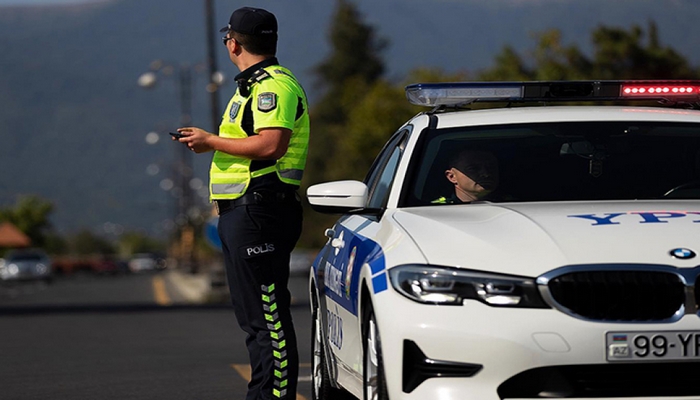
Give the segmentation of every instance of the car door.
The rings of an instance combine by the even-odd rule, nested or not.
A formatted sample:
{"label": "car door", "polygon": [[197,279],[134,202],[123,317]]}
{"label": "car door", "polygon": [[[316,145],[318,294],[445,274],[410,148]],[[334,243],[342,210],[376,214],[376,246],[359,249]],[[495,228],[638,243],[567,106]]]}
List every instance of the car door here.
{"label": "car door", "polygon": [[382,221],[381,209],[385,208],[398,165],[401,160],[410,129],[405,129],[398,132],[392,137],[376,159],[364,182],[368,187],[367,214],[344,215],[328,233],[329,239],[322,253],[318,268],[323,270],[317,277],[319,290],[325,303],[326,331],[329,348],[333,353],[338,366],[338,381],[343,384],[344,376],[348,379],[352,376],[361,376],[362,355],[359,311],[360,273],[363,266],[370,266],[373,271],[372,287],[375,292],[388,289],[388,281],[384,271],[381,240],[377,237]]}

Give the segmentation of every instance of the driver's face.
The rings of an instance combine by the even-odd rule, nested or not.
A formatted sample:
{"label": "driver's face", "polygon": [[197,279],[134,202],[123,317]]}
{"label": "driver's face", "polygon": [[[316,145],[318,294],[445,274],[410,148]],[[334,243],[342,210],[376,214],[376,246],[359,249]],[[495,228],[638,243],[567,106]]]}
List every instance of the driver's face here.
{"label": "driver's face", "polygon": [[480,159],[476,159],[461,167],[461,169],[451,168],[455,170],[470,178],[470,179],[489,192],[495,190],[498,185],[499,179],[499,173],[497,161],[493,158],[488,157],[484,157]]}
{"label": "driver's face", "polygon": [[448,180],[455,185],[455,193],[459,199],[466,202],[473,201],[483,198],[493,191],[496,187],[485,183],[484,185],[478,183],[466,174],[455,168],[451,168],[445,172]]}

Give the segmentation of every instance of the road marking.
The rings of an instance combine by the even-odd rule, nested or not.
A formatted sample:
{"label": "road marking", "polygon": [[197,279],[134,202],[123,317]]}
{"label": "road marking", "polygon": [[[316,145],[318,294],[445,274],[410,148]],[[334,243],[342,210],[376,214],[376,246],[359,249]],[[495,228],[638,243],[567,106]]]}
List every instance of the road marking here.
{"label": "road marking", "polygon": [[162,277],[158,276],[154,276],[152,280],[153,289],[154,293],[155,301],[158,305],[167,306],[173,304],[169,296],[168,296],[165,283]]}
{"label": "road marking", "polygon": [[[231,367],[244,379],[248,382],[251,380],[251,369],[250,365],[246,364],[231,364]],[[310,368],[312,364],[308,363],[300,363],[299,366],[301,368]],[[302,394],[297,393],[296,400],[307,400]],[[306,377],[305,379],[299,378],[299,381],[306,381]]]}
{"label": "road marking", "polygon": [[190,274],[186,275],[182,272],[174,270],[168,270],[165,274],[165,280],[181,294],[188,302],[195,303],[201,303],[205,302],[205,298],[211,287],[210,279],[199,275]]}

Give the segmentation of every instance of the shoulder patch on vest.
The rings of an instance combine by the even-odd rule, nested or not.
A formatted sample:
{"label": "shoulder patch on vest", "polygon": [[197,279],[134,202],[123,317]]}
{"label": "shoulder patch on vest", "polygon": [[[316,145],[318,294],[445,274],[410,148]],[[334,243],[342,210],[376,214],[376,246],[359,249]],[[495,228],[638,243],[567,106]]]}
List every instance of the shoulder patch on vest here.
{"label": "shoulder patch on vest", "polygon": [[272,92],[265,92],[258,95],[258,110],[262,112],[268,112],[276,108],[277,105],[276,94]]}
{"label": "shoulder patch on vest", "polygon": [[235,120],[237,116],[241,106],[241,102],[234,102],[231,107],[229,113],[229,122],[235,122]]}

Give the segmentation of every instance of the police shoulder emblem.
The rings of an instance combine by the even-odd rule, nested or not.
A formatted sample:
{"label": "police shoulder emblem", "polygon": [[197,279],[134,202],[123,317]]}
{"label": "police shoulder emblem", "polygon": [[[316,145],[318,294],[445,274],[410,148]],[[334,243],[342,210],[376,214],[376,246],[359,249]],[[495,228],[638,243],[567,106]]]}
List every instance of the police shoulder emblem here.
{"label": "police shoulder emblem", "polygon": [[235,122],[236,117],[239,111],[241,106],[241,102],[233,102],[229,111],[229,122]]}
{"label": "police shoulder emblem", "polygon": [[258,95],[258,110],[263,112],[267,112],[272,110],[276,108],[277,104],[276,98],[276,94],[272,92],[265,92]]}

